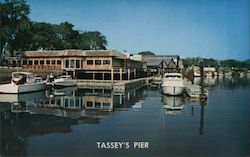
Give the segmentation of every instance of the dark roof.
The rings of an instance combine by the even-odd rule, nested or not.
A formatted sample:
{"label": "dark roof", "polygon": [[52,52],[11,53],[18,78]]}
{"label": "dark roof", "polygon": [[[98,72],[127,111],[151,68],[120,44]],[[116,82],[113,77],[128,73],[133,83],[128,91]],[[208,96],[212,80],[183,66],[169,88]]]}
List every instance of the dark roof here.
{"label": "dark roof", "polygon": [[163,61],[167,64],[169,64],[173,59],[177,59],[180,57],[177,55],[168,55],[170,56],[164,55],[146,55],[148,56],[143,56],[143,62],[144,60],[147,64],[147,66],[159,66],[162,62]]}
{"label": "dark roof", "polygon": [[53,50],[49,51],[26,51],[25,53],[25,57],[64,57],[68,56],[73,57],[78,57],[83,56],[81,57],[87,56],[92,57],[101,56],[99,57],[109,56],[119,59],[125,59],[127,58],[126,55],[123,54],[117,51],[111,50]]}

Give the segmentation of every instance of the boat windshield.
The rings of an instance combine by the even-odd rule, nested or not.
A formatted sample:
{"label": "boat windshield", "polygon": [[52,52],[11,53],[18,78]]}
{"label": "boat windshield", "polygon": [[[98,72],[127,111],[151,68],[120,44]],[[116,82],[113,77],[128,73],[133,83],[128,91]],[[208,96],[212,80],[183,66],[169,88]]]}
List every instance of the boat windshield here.
{"label": "boat windshield", "polygon": [[72,77],[67,75],[65,76],[61,76],[58,78],[64,78],[68,79]]}
{"label": "boat windshield", "polygon": [[179,75],[166,75],[165,78],[173,78],[173,77],[177,78],[181,78],[181,76]]}

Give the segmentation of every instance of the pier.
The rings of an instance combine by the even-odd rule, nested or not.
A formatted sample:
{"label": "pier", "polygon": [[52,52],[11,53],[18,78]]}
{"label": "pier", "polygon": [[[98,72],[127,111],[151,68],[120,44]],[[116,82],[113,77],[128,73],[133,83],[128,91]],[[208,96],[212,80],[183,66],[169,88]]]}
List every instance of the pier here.
{"label": "pier", "polygon": [[117,80],[110,81],[112,80],[82,80],[78,79],[77,81],[77,85],[81,88],[85,88],[100,89],[113,89],[114,92],[119,92],[123,93],[127,90],[129,90],[135,88],[139,88],[149,84],[153,78],[154,77],[147,77],[145,78],[140,78],[131,80],[115,81]]}

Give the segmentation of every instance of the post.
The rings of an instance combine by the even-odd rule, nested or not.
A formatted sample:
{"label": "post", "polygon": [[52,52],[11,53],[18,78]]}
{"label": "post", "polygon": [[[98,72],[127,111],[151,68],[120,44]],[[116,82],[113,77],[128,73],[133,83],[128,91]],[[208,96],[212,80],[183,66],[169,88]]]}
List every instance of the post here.
{"label": "post", "polygon": [[111,68],[111,79],[113,85],[114,76],[113,69],[114,68]]}
{"label": "post", "polygon": [[127,73],[128,75],[128,80],[130,80],[130,69],[129,68]]}
{"label": "post", "polygon": [[120,68],[120,81],[122,81],[122,68]]}

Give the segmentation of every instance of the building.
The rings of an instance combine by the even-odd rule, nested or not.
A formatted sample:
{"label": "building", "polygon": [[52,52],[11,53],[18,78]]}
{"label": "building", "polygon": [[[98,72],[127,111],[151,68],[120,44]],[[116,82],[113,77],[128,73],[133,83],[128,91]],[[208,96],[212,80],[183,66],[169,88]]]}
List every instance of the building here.
{"label": "building", "polygon": [[54,50],[50,51],[26,51],[23,58],[21,60],[21,65],[23,69],[48,70],[64,70],[66,74],[69,74],[78,79],[103,80],[129,80],[144,76],[143,75],[142,67],[143,65],[141,61],[133,60],[129,58],[124,54],[113,50]]}
{"label": "building", "polygon": [[143,62],[144,60],[147,64],[147,74],[148,76],[157,75],[163,75],[164,73],[175,72],[180,72],[180,69],[183,69],[183,66],[179,56],[177,55],[144,55],[143,58]]}

